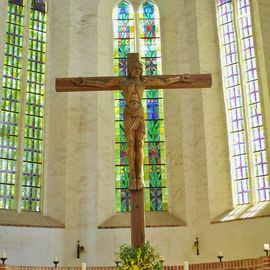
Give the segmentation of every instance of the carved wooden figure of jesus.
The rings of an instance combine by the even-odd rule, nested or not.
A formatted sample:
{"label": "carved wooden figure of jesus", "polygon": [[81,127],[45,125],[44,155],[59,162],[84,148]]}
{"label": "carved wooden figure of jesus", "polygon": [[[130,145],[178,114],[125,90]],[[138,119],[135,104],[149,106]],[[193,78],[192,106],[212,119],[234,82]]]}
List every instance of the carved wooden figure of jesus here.
{"label": "carved wooden figure of jesus", "polygon": [[117,77],[107,81],[95,81],[82,78],[74,79],[73,82],[79,86],[92,86],[104,89],[111,87],[119,87],[123,92],[125,104],[124,115],[124,132],[128,145],[128,155],[129,177],[129,190],[140,190],[144,188],[143,171],[143,164],[144,158],[143,151],[143,147],[145,136],[145,131],[144,110],[142,104],[143,90],[155,87],[161,88],[177,82],[193,82],[194,80],[191,75],[186,74],[179,76],[175,76],[171,78],[166,78],[162,79],[154,77],[143,77],[142,74],[143,70],[141,62],[135,61],[130,64],[128,68],[128,77]]}

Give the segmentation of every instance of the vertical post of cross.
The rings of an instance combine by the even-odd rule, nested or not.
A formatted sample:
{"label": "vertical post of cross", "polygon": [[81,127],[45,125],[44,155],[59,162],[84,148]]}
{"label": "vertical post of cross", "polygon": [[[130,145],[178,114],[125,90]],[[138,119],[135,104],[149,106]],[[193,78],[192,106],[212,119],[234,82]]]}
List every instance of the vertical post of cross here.
{"label": "vertical post of cross", "polygon": [[[139,246],[143,246],[145,242],[145,218],[144,195],[144,191],[143,189],[141,190],[131,190],[130,192],[131,208],[131,241],[132,247],[138,248]],[[128,55],[127,66],[129,71],[129,69],[130,65],[134,62],[139,61],[139,54],[137,53],[129,53]]]}

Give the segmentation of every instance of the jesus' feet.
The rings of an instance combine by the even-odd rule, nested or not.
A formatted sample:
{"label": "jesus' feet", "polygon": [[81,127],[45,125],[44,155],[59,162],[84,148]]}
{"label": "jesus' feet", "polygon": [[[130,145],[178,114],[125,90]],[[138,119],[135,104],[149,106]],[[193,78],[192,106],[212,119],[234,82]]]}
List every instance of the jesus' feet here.
{"label": "jesus' feet", "polygon": [[144,189],[145,185],[142,177],[138,177],[137,180],[137,189],[140,190]]}

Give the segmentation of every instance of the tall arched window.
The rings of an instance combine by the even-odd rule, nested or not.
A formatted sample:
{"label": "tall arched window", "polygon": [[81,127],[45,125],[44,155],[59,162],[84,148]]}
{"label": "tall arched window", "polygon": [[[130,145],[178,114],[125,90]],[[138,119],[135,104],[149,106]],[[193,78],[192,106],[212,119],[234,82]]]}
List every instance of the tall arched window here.
{"label": "tall arched window", "polygon": [[252,25],[250,0],[217,0],[217,13],[219,33],[223,79],[223,85],[227,119],[227,124],[229,143],[233,198],[234,206],[243,205],[253,205],[260,202],[265,202],[270,200],[270,186],[264,129],[262,111],[260,86],[258,81],[258,77]]}
{"label": "tall arched window", "polygon": [[[142,63],[145,67],[144,71],[145,75],[156,75],[161,74],[160,26],[158,8],[153,2],[147,1],[141,5],[135,15],[132,5],[127,1],[120,1],[115,7],[113,12],[114,26],[114,66],[115,74],[121,76],[126,75],[127,68],[126,59],[128,52],[134,52],[137,44],[139,48]],[[143,104],[145,112],[146,126],[146,138],[144,148],[144,179],[146,184],[145,193],[145,201],[146,211],[156,211],[167,210],[166,168],[165,159],[163,100],[163,92],[160,90],[153,89],[151,90],[146,90],[143,97]],[[125,212],[130,210],[130,206],[128,186],[128,171],[127,144],[124,137],[123,122],[123,112],[124,104],[122,92],[115,93],[115,109],[116,159],[116,208],[118,212]],[[136,25],[138,25],[138,31],[136,31]]]}
{"label": "tall arched window", "polygon": [[1,27],[6,27],[6,35],[5,39],[6,43],[1,45],[5,50],[3,70],[0,69],[2,81],[0,121],[0,208],[33,211],[41,211],[41,194],[43,151],[44,103],[45,83],[46,39],[47,4],[45,0],[7,0],[7,23]]}

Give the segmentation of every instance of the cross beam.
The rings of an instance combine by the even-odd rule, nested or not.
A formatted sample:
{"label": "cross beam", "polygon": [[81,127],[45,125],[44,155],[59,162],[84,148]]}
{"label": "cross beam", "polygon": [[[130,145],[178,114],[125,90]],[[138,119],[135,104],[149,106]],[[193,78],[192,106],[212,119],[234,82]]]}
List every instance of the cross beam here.
{"label": "cross beam", "polygon": [[[111,86],[106,88],[107,89],[103,88],[91,86],[79,86],[74,83],[77,80],[81,77],[75,77],[71,78],[56,78],[56,92],[73,92],[96,91],[106,91],[119,90],[119,87],[115,86]],[[191,82],[178,82],[167,86],[163,86],[162,89],[177,89],[190,88],[194,89],[195,88],[210,88],[212,84],[211,74],[188,74],[195,80]],[[107,82],[117,77],[114,76],[107,76],[105,77],[84,77],[85,80],[100,81]],[[163,80],[167,78],[172,78],[180,75],[159,75],[157,76],[152,76],[158,79]],[[153,85],[151,88],[156,89],[160,88],[159,85]],[[124,78],[126,77],[121,77]]]}

